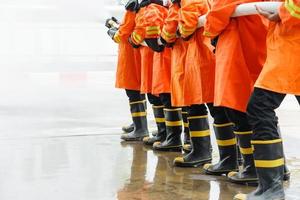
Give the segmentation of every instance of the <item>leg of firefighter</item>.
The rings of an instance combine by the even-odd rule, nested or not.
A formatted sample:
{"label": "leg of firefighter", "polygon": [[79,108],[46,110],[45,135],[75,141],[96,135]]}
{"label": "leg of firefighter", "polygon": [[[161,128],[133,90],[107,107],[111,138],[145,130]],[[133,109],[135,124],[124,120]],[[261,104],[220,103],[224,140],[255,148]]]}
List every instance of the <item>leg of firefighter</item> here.
{"label": "leg of firefighter", "polygon": [[218,163],[214,164],[207,164],[203,167],[206,174],[214,175],[218,175],[227,174],[232,171],[238,171],[237,155],[237,151],[236,138],[233,132],[233,125],[228,118],[223,107],[215,107],[211,104],[208,105],[211,115],[214,119],[214,130],[218,146],[220,159]]}
{"label": "leg of firefighter", "polygon": [[[141,94],[140,95],[140,91],[131,90],[127,90],[126,88],[125,92],[126,90],[126,95],[128,96],[129,100],[129,102],[139,101],[143,100],[146,101],[145,99],[145,95]],[[133,131],[134,129],[134,123],[129,124],[131,125],[123,126],[122,129],[123,133],[129,133]]]}
{"label": "leg of firefighter", "polygon": [[283,179],[284,171],[284,159],[282,143],[277,127],[278,123],[275,111],[279,106],[285,97],[285,94],[281,94],[262,89],[256,88],[255,89],[249,103],[247,111],[249,121],[253,127],[253,131],[252,144],[254,148],[254,152],[255,164],[259,180],[259,186],[255,191],[247,195],[243,194],[239,194],[235,196],[236,200],[266,199],[279,200],[284,199]]}
{"label": "leg of firefighter", "polygon": [[171,95],[168,93],[163,93],[165,94],[160,94],[160,98],[165,107],[164,110],[165,117],[166,121],[166,134],[167,132],[166,139],[162,142],[156,142],[152,145],[154,150],[163,151],[169,151],[180,152],[182,149],[181,135],[182,131],[182,119],[181,108],[176,108],[172,107],[171,102]]}
{"label": "leg of firefighter", "polygon": [[143,140],[144,144],[147,145],[151,145],[151,146],[156,142],[161,142],[165,140],[166,136],[166,129],[164,111],[164,106],[161,101],[160,98],[150,94],[146,95],[148,96],[149,101],[152,105],[154,115],[158,131],[156,135],[152,137],[145,137]]}
{"label": "leg of firefighter", "polygon": [[182,110],[182,116],[183,120],[184,130],[183,151],[186,153],[190,153],[192,149],[191,146],[190,135],[189,130],[188,113],[188,107],[183,107]]}
{"label": "leg of firefighter", "polygon": [[147,116],[144,101],[145,103],[143,96],[139,94],[139,92],[138,91],[126,90],[126,92],[129,98],[131,115],[132,115],[132,119],[134,124],[134,130],[131,132],[127,134],[123,134],[120,138],[126,141],[140,141],[145,137],[149,136],[147,121]]}
{"label": "leg of firefighter", "polygon": [[194,105],[190,106],[189,111],[189,115],[188,119],[191,139],[192,151],[188,154],[183,157],[177,157],[174,161],[174,165],[180,167],[197,167],[211,162],[212,158],[211,153],[211,149],[210,133],[208,119],[208,112],[204,103],[200,105]]}
{"label": "leg of firefighter", "polygon": [[256,184],[258,180],[257,178],[255,166],[254,165],[253,150],[251,146],[251,140],[253,132],[251,127],[248,121],[246,113],[227,108],[225,110],[227,115],[229,118],[234,124],[234,132],[237,138],[238,144],[243,160],[243,164],[241,169],[237,172],[234,171],[229,173],[228,176],[229,181],[236,183],[245,184]]}

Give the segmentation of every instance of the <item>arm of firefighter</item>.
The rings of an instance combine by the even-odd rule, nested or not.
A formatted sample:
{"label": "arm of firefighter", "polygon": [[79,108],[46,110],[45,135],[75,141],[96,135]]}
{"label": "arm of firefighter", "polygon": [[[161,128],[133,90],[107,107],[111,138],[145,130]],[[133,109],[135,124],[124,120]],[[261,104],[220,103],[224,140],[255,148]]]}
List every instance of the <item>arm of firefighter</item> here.
{"label": "arm of firefighter", "polygon": [[135,21],[135,25],[134,29],[131,34],[129,38],[129,41],[131,45],[135,48],[140,46],[144,40],[145,38],[145,24],[144,26],[145,20],[145,8],[141,8],[137,14],[136,15]]}
{"label": "arm of firefighter", "polygon": [[198,2],[194,2],[184,5],[186,4],[182,4],[182,5],[179,16],[180,16],[179,25],[179,32],[182,38],[186,39],[190,37],[196,31],[198,23],[198,19],[199,17],[207,12],[207,7],[205,3],[200,1]]}
{"label": "arm of firefighter", "polygon": [[164,47],[162,44],[159,44],[159,40],[161,32],[161,27],[162,27],[164,23],[164,19],[166,18],[168,12],[166,8],[165,8],[152,7],[148,9],[146,14],[145,15],[145,31],[146,29],[145,41],[148,47],[157,52],[159,52],[163,51]]}
{"label": "arm of firefighter", "polygon": [[283,4],[279,9],[279,15],[281,19],[281,23],[284,24],[286,24],[290,26],[300,25],[300,0],[285,0],[284,6]]}
{"label": "arm of firefighter", "polygon": [[164,25],[162,29],[161,37],[161,41],[165,42],[167,44],[171,44],[175,42],[176,40],[176,34],[178,25],[179,17],[179,10],[180,8],[178,4],[176,3],[171,5],[168,11],[168,15],[166,19],[165,20]]}
{"label": "arm of firefighter", "polygon": [[231,16],[234,12],[236,7],[237,7],[236,2],[231,3],[224,5],[223,0],[216,0],[212,3],[211,8],[211,10],[207,13],[206,18],[206,20],[204,26],[204,35],[208,37],[213,38],[220,34],[227,26],[231,20]]}
{"label": "arm of firefighter", "polygon": [[124,16],[123,19],[122,23],[120,25],[118,30],[113,38],[116,43],[124,42],[128,42],[127,41],[135,27],[135,21],[136,13],[130,11],[126,11]]}

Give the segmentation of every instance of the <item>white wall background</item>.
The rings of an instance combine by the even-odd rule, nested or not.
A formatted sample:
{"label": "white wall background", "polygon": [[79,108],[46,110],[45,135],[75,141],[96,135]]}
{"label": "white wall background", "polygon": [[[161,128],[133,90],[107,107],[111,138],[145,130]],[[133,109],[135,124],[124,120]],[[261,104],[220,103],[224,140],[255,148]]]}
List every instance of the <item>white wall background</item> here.
{"label": "white wall background", "polygon": [[112,15],[111,12],[119,12],[120,8],[115,1],[105,0],[7,0],[0,0],[0,71],[8,71],[57,70],[62,67],[71,68],[68,66],[79,67],[90,67],[94,68],[102,62],[112,62],[116,53],[116,46],[111,41],[107,40],[106,29],[102,22],[108,17]]}

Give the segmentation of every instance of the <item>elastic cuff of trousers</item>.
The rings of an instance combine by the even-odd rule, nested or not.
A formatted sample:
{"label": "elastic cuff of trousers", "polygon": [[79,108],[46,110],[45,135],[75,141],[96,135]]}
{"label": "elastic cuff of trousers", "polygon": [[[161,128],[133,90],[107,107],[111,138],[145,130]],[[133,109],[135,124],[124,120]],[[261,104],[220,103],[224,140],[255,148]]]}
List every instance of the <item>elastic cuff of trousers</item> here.
{"label": "elastic cuff of trousers", "polygon": [[133,114],[132,112],[132,117],[144,117],[148,114],[145,112],[134,112]]}
{"label": "elastic cuff of trousers", "polygon": [[140,101],[130,102],[130,105],[139,104],[144,104],[145,102],[145,100]]}
{"label": "elastic cuff of trousers", "polygon": [[237,144],[236,138],[231,138],[233,139],[223,140],[217,140],[217,142],[218,146],[222,146],[223,147],[228,146],[232,146]]}
{"label": "elastic cuff of trousers", "polygon": [[226,123],[224,124],[213,124],[214,127],[218,128],[229,127],[230,125],[230,127],[234,125],[233,123]]}
{"label": "elastic cuff of trousers", "polygon": [[210,130],[208,129],[209,130],[197,131],[190,131],[190,137],[205,137],[210,136]]}

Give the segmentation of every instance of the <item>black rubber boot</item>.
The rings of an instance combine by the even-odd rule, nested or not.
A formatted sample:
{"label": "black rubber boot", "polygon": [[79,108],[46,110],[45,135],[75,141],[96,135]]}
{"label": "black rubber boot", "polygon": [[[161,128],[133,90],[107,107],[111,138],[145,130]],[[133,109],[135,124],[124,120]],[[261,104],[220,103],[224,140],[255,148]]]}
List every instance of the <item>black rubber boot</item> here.
{"label": "black rubber boot", "polygon": [[133,131],[127,134],[123,134],[121,137],[122,140],[129,141],[142,141],[144,137],[146,137],[149,135],[147,123],[147,116],[144,104],[144,101],[138,101],[136,102],[131,102],[130,104],[130,108],[132,116],[132,119],[135,127]]}
{"label": "black rubber boot", "polygon": [[220,175],[227,174],[232,171],[238,171],[237,155],[237,151],[236,138],[233,132],[233,124],[231,123],[228,123],[224,124],[214,124],[214,130],[218,146],[220,159],[219,162],[213,165],[211,164],[206,164],[203,168],[206,174],[213,175]]}
{"label": "black rubber boot", "polygon": [[237,172],[234,171],[229,173],[228,176],[229,181],[233,182],[234,183],[250,185],[256,185],[258,182],[258,180],[254,163],[253,153],[253,149],[251,145],[251,139],[253,132],[251,131],[244,131],[242,132],[235,132],[237,139],[239,148],[243,159],[243,163],[242,168]]}
{"label": "black rubber boot", "polygon": [[283,154],[282,141],[280,138],[275,140],[269,140],[259,141],[261,140],[252,141],[255,151],[254,150],[255,166],[257,171],[259,182],[258,188],[253,192],[247,195],[245,194],[239,194],[234,197],[234,200],[284,200],[285,198],[284,190],[283,185],[284,163],[284,158]]}
{"label": "black rubber boot", "polygon": [[133,123],[127,126],[123,126],[122,129],[122,130],[124,134],[132,132],[134,129],[134,124]]}
{"label": "black rubber boot", "polygon": [[155,119],[157,126],[157,128],[158,132],[156,136],[152,137],[145,137],[143,140],[144,144],[147,145],[151,145],[151,146],[156,142],[163,142],[166,138],[166,128],[165,121],[164,110],[164,106],[153,106],[153,111]]}
{"label": "black rubber boot", "polygon": [[192,151],[188,154],[183,157],[179,157],[175,158],[174,163],[175,166],[182,167],[197,167],[211,162],[212,158],[211,153],[210,147],[211,149],[210,133],[208,120],[208,116],[207,115],[205,116],[192,116],[188,117],[189,122],[189,126],[191,139]]}
{"label": "black rubber boot", "polygon": [[153,149],[159,151],[168,151],[181,152],[182,148],[181,136],[182,130],[182,118],[181,111],[180,107],[175,109],[164,109],[164,111],[166,122],[166,126],[167,136],[165,141],[161,142],[155,142],[153,145]]}
{"label": "black rubber boot", "polygon": [[191,143],[189,130],[188,113],[187,108],[183,108],[182,110],[182,114],[184,129],[184,135],[183,146],[183,150],[186,154],[187,153],[191,152],[192,148]]}

